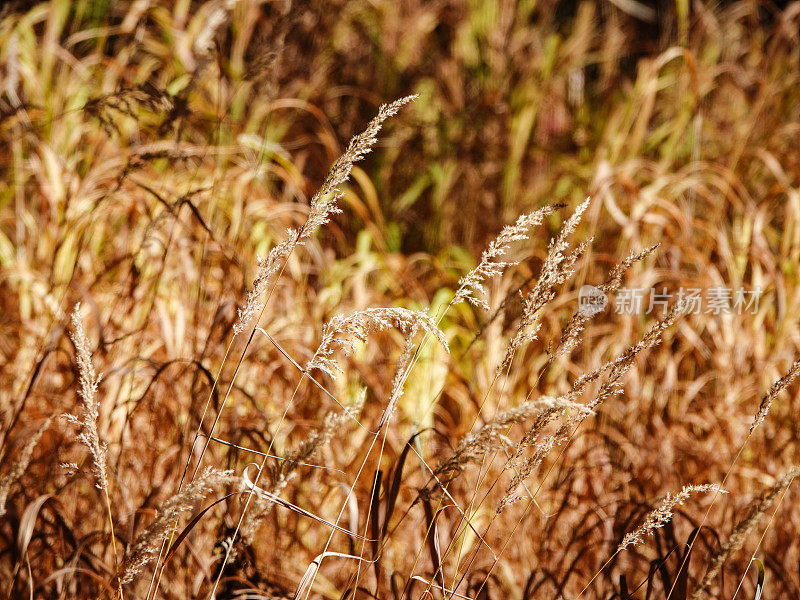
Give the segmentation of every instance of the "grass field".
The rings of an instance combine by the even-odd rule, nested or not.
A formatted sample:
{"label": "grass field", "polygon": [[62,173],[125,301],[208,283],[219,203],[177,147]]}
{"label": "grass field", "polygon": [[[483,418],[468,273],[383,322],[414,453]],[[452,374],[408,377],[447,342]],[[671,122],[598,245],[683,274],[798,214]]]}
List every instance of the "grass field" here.
{"label": "grass field", "polygon": [[800,3],[585,0],[162,1],[7,2],[0,9],[0,592],[2,598],[593,599],[800,598],[800,498],[794,480],[800,469],[800,148]]}

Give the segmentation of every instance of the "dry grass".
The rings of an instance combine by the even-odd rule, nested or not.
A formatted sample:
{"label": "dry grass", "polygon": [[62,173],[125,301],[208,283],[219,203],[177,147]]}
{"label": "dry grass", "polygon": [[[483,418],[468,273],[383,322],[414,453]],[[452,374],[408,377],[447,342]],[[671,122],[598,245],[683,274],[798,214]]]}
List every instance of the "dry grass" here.
{"label": "dry grass", "polygon": [[[11,598],[558,598],[754,597],[751,556],[764,560],[770,598],[798,598],[797,410],[800,345],[800,3],[676,1],[655,14],[633,2],[265,2],[255,1],[107,2],[10,2],[0,9],[0,570],[0,596]],[[592,284],[614,301],[629,287],[672,291],[671,301],[629,314],[579,312],[578,290]],[[740,313],[694,312],[678,290],[762,289],[759,305]]]}

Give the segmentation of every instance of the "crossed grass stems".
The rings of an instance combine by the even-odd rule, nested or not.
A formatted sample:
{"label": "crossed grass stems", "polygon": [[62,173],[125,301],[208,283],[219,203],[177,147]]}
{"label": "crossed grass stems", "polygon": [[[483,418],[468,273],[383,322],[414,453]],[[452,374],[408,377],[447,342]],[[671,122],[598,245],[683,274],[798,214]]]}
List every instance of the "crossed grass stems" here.
{"label": "crossed grass stems", "polygon": [[[527,503],[521,515],[504,541],[498,552],[493,551],[486,541],[487,532],[501,511],[495,511],[482,534],[476,531],[467,515],[481,507],[499,481],[502,473],[497,476],[481,499],[476,503],[479,489],[486,479],[499,452],[499,446],[494,447],[490,460],[486,464],[486,453],[482,457],[473,492],[466,510],[462,509],[449,492],[448,488],[455,477],[448,477],[444,484],[437,476],[436,472],[411,443],[410,447],[430,474],[430,478],[442,492],[437,507],[425,533],[425,537],[416,555],[403,596],[411,589],[409,585],[412,580],[426,580],[413,574],[429,535],[436,535],[436,518],[443,509],[442,505],[446,497],[460,513],[460,519],[454,530],[455,534],[440,559],[438,566],[428,582],[423,597],[433,588],[451,597],[463,597],[457,591],[481,549],[486,545],[493,557],[493,561],[477,591],[479,595],[507,547],[509,542],[534,505],[541,511],[536,499],[549,475],[568,447],[583,420],[581,418],[570,432],[563,437],[559,454],[542,477],[535,491],[531,493],[523,478],[522,485],[527,495]],[[228,360],[237,334],[230,339],[202,412],[183,471],[178,489],[179,492],[185,484],[195,447],[202,437],[204,441],[197,462],[191,476],[190,482],[196,478],[207,449],[212,441],[234,446],[224,440],[213,436],[231,392],[237,375],[243,363],[248,350],[257,332],[261,332],[300,373],[300,377],[278,423],[277,429],[265,453],[244,447],[235,447],[264,457],[258,467],[254,481],[249,485],[241,514],[234,532],[225,545],[226,551],[221,563],[209,597],[214,597],[229,559],[232,548],[254,495],[259,493],[258,483],[269,458],[285,460],[271,454],[274,442],[301,386],[304,379],[308,379],[327,396],[341,406],[340,402],[318,381],[312,376],[308,369],[302,367],[265,331],[258,326],[274,291],[275,287],[296,247],[303,244],[303,237],[312,234],[319,224],[324,224],[326,218],[320,223],[313,223],[313,205],[312,211],[296,236],[291,240],[280,267],[271,281],[258,310],[257,317],[238,360],[224,397],[207,433],[203,433],[203,427],[224,366]],[[322,560],[327,556],[345,556],[357,560],[356,572],[351,578],[353,590],[357,590],[360,577],[362,564],[377,561],[379,554],[368,560],[363,557],[366,551],[367,533],[371,517],[372,504],[368,507],[364,536],[356,536],[363,541],[359,557],[327,552],[337,530],[342,530],[337,526],[346,508],[348,500],[367,465],[378,438],[382,437],[377,462],[380,466],[384,452],[391,412],[387,406],[376,431],[369,430],[357,419],[353,417],[357,424],[372,436],[372,441],[349,489],[322,553],[313,561],[306,574],[311,574],[310,578],[305,577],[298,587],[297,597],[307,598],[311,591]],[[497,411],[500,410],[508,377],[517,348],[512,348],[503,368],[496,369],[495,374],[474,417],[469,430],[473,430],[479,419],[495,385],[504,370],[503,387],[498,394],[499,400]],[[177,531],[177,520],[168,538],[162,543],[146,598],[156,597],[165,564],[164,555],[169,552]],[[466,537],[466,529],[467,525],[474,532],[479,543],[469,559],[460,578],[459,573]],[[430,332],[426,330],[423,339],[415,349],[399,378],[399,384],[402,388],[430,336]],[[449,589],[445,586],[444,575],[444,560],[454,549],[455,544],[460,539],[456,563],[457,567]],[[751,430],[729,468],[721,485],[725,483],[744,447],[751,437],[753,429]],[[426,416],[432,410],[444,388],[443,386],[431,399],[425,412]],[[449,309],[455,302],[455,298],[434,318],[437,327]],[[610,558],[582,590],[579,596],[583,594],[611,560]],[[395,530],[410,512],[413,503],[400,518],[391,531]],[[334,196],[331,205],[337,198],[338,190],[332,185],[327,192]],[[703,519],[704,523],[720,491],[718,491],[707,510]],[[404,98],[390,106],[400,107],[412,98]],[[335,206],[324,206],[326,216],[336,211]],[[536,387],[535,383],[528,392],[527,401]],[[551,361],[537,375],[537,384],[545,369]],[[465,530],[460,535],[461,525],[466,522]],[[519,476],[516,466],[509,460],[510,464]],[[638,258],[650,253],[652,247]],[[434,582],[438,577],[440,582],[437,586]],[[686,557],[680,568],[684,569]],[[385,543],[388,536],[380,541]],[[771,518],[767,528],[773,523]],[[683,307],[677,307],[676,313]],[[674,589],[669,592],[668,599]],[[369,147],[363,153],[369,152]],[[635,352],[631,359],[635,358]]]}
{"label": "crossed grass stems", "polygon": [[[251,329],[248,339],[240,356],[220,407],[215,416],[208,433],[202,435],[205,440],[190,480],[196,477],[207,449],[212,440],[223,441],[213,437],[214,431],[220,419],[222,411],[232,390],[236,376],[243,362],[248,349],[254,338],[256,331],[261,331],[269,340],[300,372],[301,376],[283,412],[274,435],[258,469],[255,479],[250,487],[241,515],[229,544],[226,544],[226,553],[212,588],[211,597],[214,596],[229,558],[234,540],[238,533],[268,458],[270,458],[273,444],[304,378],[308,378],[329,397],[342,407],[340,402],[323,386],[311,376],[307,370],[302,368],[266,331],[256,326]],[[183,472],[178,491],[182,489],[189,467],[194,448],[201,436],[202,428],[223,368],[232,348],[235,336],[229,342],[205,404],[201,416]],[[349,495],[353,493],[356,484],[368,461],[375,443],[380,433],[384,433],[378,460],[379,465],[383,454],[387,432],[388,418],[382,418],[377,432],[370,432],[373,436],[372,442],[363,462],[349,490],[335,523],[337,525],[345,509]],[[299,233],[293,241],[278,272],[277,276],[273,278],[259,312],[258,317],[255,321],[257,325],[265,311],[278,280],[282,274],[291,256],[306,230],[310,224],[310,217],[302,226]],[[164,542],[160,550],[147,598],[157,591],[164,565],[160,562],[164,551],[168,551],[174,537],[176,523],[170,535],[169,542]],[[426,331],[422,341],[415,351],[401,378],[400,387],[404,384],[430,334]],[[437,327],[449,308],[455,303],[451,301],[447,308],[440,313],[436,320]],[[395,102],[392,106],[398,106],[407,103],[411,98],[405,98]],[[327,541],[323,555],[325,554],[332,540],[333,532]],[[434,472],[420,456],[426,466],[435,478]],[[428,405],[430,411],[435,403],[435,399]],[[260,454],[259,452],[246,448],[246,450]],[[365,546],[362,545],[362,560]],[[330,194],[335,192],[331,185]],[[367,513],[367,523],[371,514]],[[308,588],[309,592],[313,585],[309,584]],[[476,415],[474,425],[479,415]],[[492,386],[497,378],[496,374]],[[359,426],[364,427],[359,421]],[[479,536],[482,541],[484,536]],[[356,579],[357,584],[359,569]],[[465,516],[462,510],[462,518]],[[366,539],[366,531],[363,539]],[[386,412],[387,417],[391,415]]]}

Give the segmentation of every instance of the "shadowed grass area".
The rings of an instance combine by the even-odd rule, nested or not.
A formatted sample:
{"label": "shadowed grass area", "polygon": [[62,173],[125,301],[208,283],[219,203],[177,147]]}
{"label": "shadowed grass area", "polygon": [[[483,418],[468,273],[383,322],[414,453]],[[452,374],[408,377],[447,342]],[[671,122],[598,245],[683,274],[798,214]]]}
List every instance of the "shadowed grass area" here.
{"label": "shadowed grass area", "polygon": [[[753,555],[761,559],[771,598],[798,597],[797,408],[800,215],[800,3],[587,1],[319,2],[204,1],[66,2],[9,2],[0,9],[0,509],[0,591],[8,598],[284,598],[648,598],[753,597],[758,574],[748,571]],[[596,316],[578,310],[582,285],[599,287],[610,305]],[[631,289],[642,289],[641,306],[619,312]],[[378,108],[415,93],[413,103]]]}

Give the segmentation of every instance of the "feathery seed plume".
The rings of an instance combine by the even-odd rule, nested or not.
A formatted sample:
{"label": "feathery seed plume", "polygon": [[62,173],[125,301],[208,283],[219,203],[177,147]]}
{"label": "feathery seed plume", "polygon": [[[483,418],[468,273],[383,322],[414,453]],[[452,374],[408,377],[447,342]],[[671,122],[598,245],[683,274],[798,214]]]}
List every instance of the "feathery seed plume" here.
{"label": "feathery seed plume", "polygon": [[499,275],[508,267],[516,265],[519,261],[502,261],[496,260],[507,253],[511,243],[528,239],[528,231],[532,228],[541,224],[544,218],[552,213],[556,207],[548,205],[534,211],[520,216],[514,224],[505,226],[495,240],[483,251],[479,265],[472,270],[459,281],[459,286],[451,304],[456,304],[465,300],[489,311],[489,304],[479,296],[485,296],[486,292],[484,285],[486,280]]}
{"label": "feathery seed plume", "polygon": [[269,288],[270,284],[296,246],[301,245],[321,226],[327,223],[332,215],[341,211],[336,204],[343,194],[337,187],[349,179],[353,165],[369,153],[377,140],[377,135],[384,121],[397,113],[402,106],[417,98],[417,95],[411,95],[380,107],[377,116],[372,119],[364,131],[352,138],[345,152],[337,159],[320,188],[312,198],[308,218],[300,230],[288,229],[287,239],[273,248],[265,259],[258,260],[258,271],[252,287],[248,292],[245,304],[239,311],[239,318],[234,327],[234,335],[240,335],[263,308],[262,297]]}
{"label": "feathery seed plume", "polygon": [[573,272],[575,263],[584,254],[592,240],[581,242],[573,252],[566,254],[569,243],[568,238],[577,228],[585,211],[588,207],[591,199],[588,198],[578,206],[573,214],[563,226],[557,237],[551,240],[548,252],[539,277],[533,288],[523,299],[523,313],[516,332],[507,348],[506,355],[497,370],[502,370],[508,366],[517,350],[526,342],[534,339],[537,331],[536,318],[540,310],[556,296],[555,287],[564,283]]}
{"label": "feathery seed plume", "polygon": [[[605,372],[609,372],[608,378],[603,382],[594,398],[586,405],[576,404],[584,409],[567,418],[553,435],[548,436],[538,443],[534,443],[545,423],[531,429],[521,440],[508,460],[507,467],[515,469],[515,474],[498,506],[497,512],[501,512],[508,505],[523,498],[513,495],[518,486],[530,476],[556,446],[563,444],[570,438],[571,432],[577,426],[601,404],[614,395],[622,392],[622,380],[633,365],[634,360],[640,352],[659,343],[661,333],[673,324],[677,318],[685,309],[685,303],[677,303],[669,313],[648,331],[638,343],[630,347],[618,357],[590,373],[582,376],[575,382],[569,392],[560,397],[561,402],[574,402],[590,383],[600,378]],[[525,456],[524,450],[533,445],[535,449],[530,456]]]}
{"label": "feathery seed plume", "polygon": [[503,436],[506,429],[512,425],[526,421],[535,416],[541,417],[566,409],[572,409],[585,414],[592,414],[585,406],[563,398],[542,397],[536,400],[528,400],[516,407],[499,413],[490,421],[478,430],[467,435],[463,438],[452,455],[447,459],[439,463],[435,471],[436,476],[461,471],[466,464],[479,458],[491,451],[500,447],[504,444]]}
{"label": "feathery seed plume", "polygon": [[750,435],[759,426],[763,423],[776,397],[795,380],[800,372],[800,359],[798,359],[784,376],[775,381],[768,392],[761,401],[759,408],[750,429]]}
{"label": "feathery seed plume", "polygon": [[[395,367],[395,374],[392,384],[389,401],[385,408],[379,424],[379,430],[390,420],[393,415],[397,405],[404,392],[404,388],[406,380],[410,371],[411,364],[415,354],[416,345],[412,342],[418,328],[416,324],[406,336],[404,350]],[[447,349],[447,345],[443,346]]]}
{"label": "feathery seed plume", "polygon": [[162,543],[171,532],[175,520],[185,513],[191,510],[210,493],[216,486],[229,484],[237,480],[232,471],[223,471],[209,466],[194,480],[159,506],[158,514],[152,523],[138,536],[121,566],[120,582],[124,584],[129,583],[151,562],[156,559]]}
{"label": "feathery seed plume", "polygon": [[734,527],[727,542],[722,546],[712,559],[706,574],[692,596],[692,600],[698,600],[702,597],[706,590],[719,573],[724,563],[730,556],[741,548],[745,540],[757,523],[759,518],[763,515],[778,495],[789,486],[796,477],[800,476],[800,465],[794,467],[777,480],[774,485],[768,488],[751,504],[747,516]]}
{"label": "feathery seed plume", "polygon": [[662,527],[671,520],[675,506],[681,505],[689,498],[692,493],[719,492],[725,493],[718,484],[685,485],[680,492],[674,495],[668,493],[659,506],[647,515],[643,524],[633,531],[626,534],[618,547],[618,552],[631,545],[637,545],[643,543],[644,537],[656,529]]}
{"label": "feathery seed plume", "polygon": [[325,416],[322,427],[314,430],[300,444],[295,450],[286,455],[281,468],[281,473],[285,476],[296,469],[301,463],[311,458],[322,448],[329,444],[337,432],[341,432],[341,428],[354,419],[361,413],[366,399],[366,390],[364,389],[352,405],[346,406],[343,410],[330,412]]}
{"label": "feathery seed plume", "polygon": [[432,335],[447,349],[448,345],[443,333],[426,313],[398,307],[390,308],[372,308],[359,311],[348,316],[334,316],[323,328],[321,343],[313,356],[306,365],[306,370],[319,369],[334,377],[336,371],[342,372],[333,357],[334,350],[339,346],[348,354],[354,351],[354,340],[365,341],[370,334],[394,327],[402,332],[407,337],[419,327]]}
{"label": "feathery seed plume", "polygon": [[[331,412],[326,416],[322,427],[311,432],[305,440],[293,451],[287,454],[279,469],[271,488],[270,493],[274,496],[279,496],[289,482],[296,474],[296,469],[303,462],[311,458],[323,447],[328,445],[336,433],[342,432],[342,427],[354,419],[362,411],[366,397],[366,390],[362,390],[355,402],[341,411]],[[261,524],[268,515],[274,504],[260,494],[254,494],[251,498],[251,508],[245,514],[240,531],[240,536],[245,542],[250,543]]]}
{"label": "feathery seed plume", "polygon": [[[592,315],[577,310],[572,316],[562,332],[559,347],[548,356],[548,364],[553,363],[557,358],[573,351],[581,341],[581,334]],[[655,244],[637,253],[633,252],[625,259],[613,268],[605,282],[597,287],[599,291],[606,295],[617,290],[621,284],[622,276],[632,264],[642,260],[651,254],[660,244]]]}
{"label": "feathery seed plume", "polygon": [[80,314],[80,302],[73,309],[72,318],[73,331],[71,335],[76,351],[76,356],[79,372],[79,393],[83,404],[80,418],[71,414],[62,415],[67,421],[81,428],[77,439],[87,446],[93,458],[93,470],[98,488],[105,491],[108,487],[107,472],[107,445],[99,439],[99,434],[97,428],[97,422],[99,415],[99,400],[96,395],[100,379],[95,370],[87,337]]}
{"label": "feathery seed plume", "polygon": [[6,514],[6,502],[12,485],[17,482],[29,465],[33,452],[44,432],[52,424],[53,417],[49,417],[28,440],[23,447],[17,460],[12,466],[9,472],[0,478],[0,517]]}

